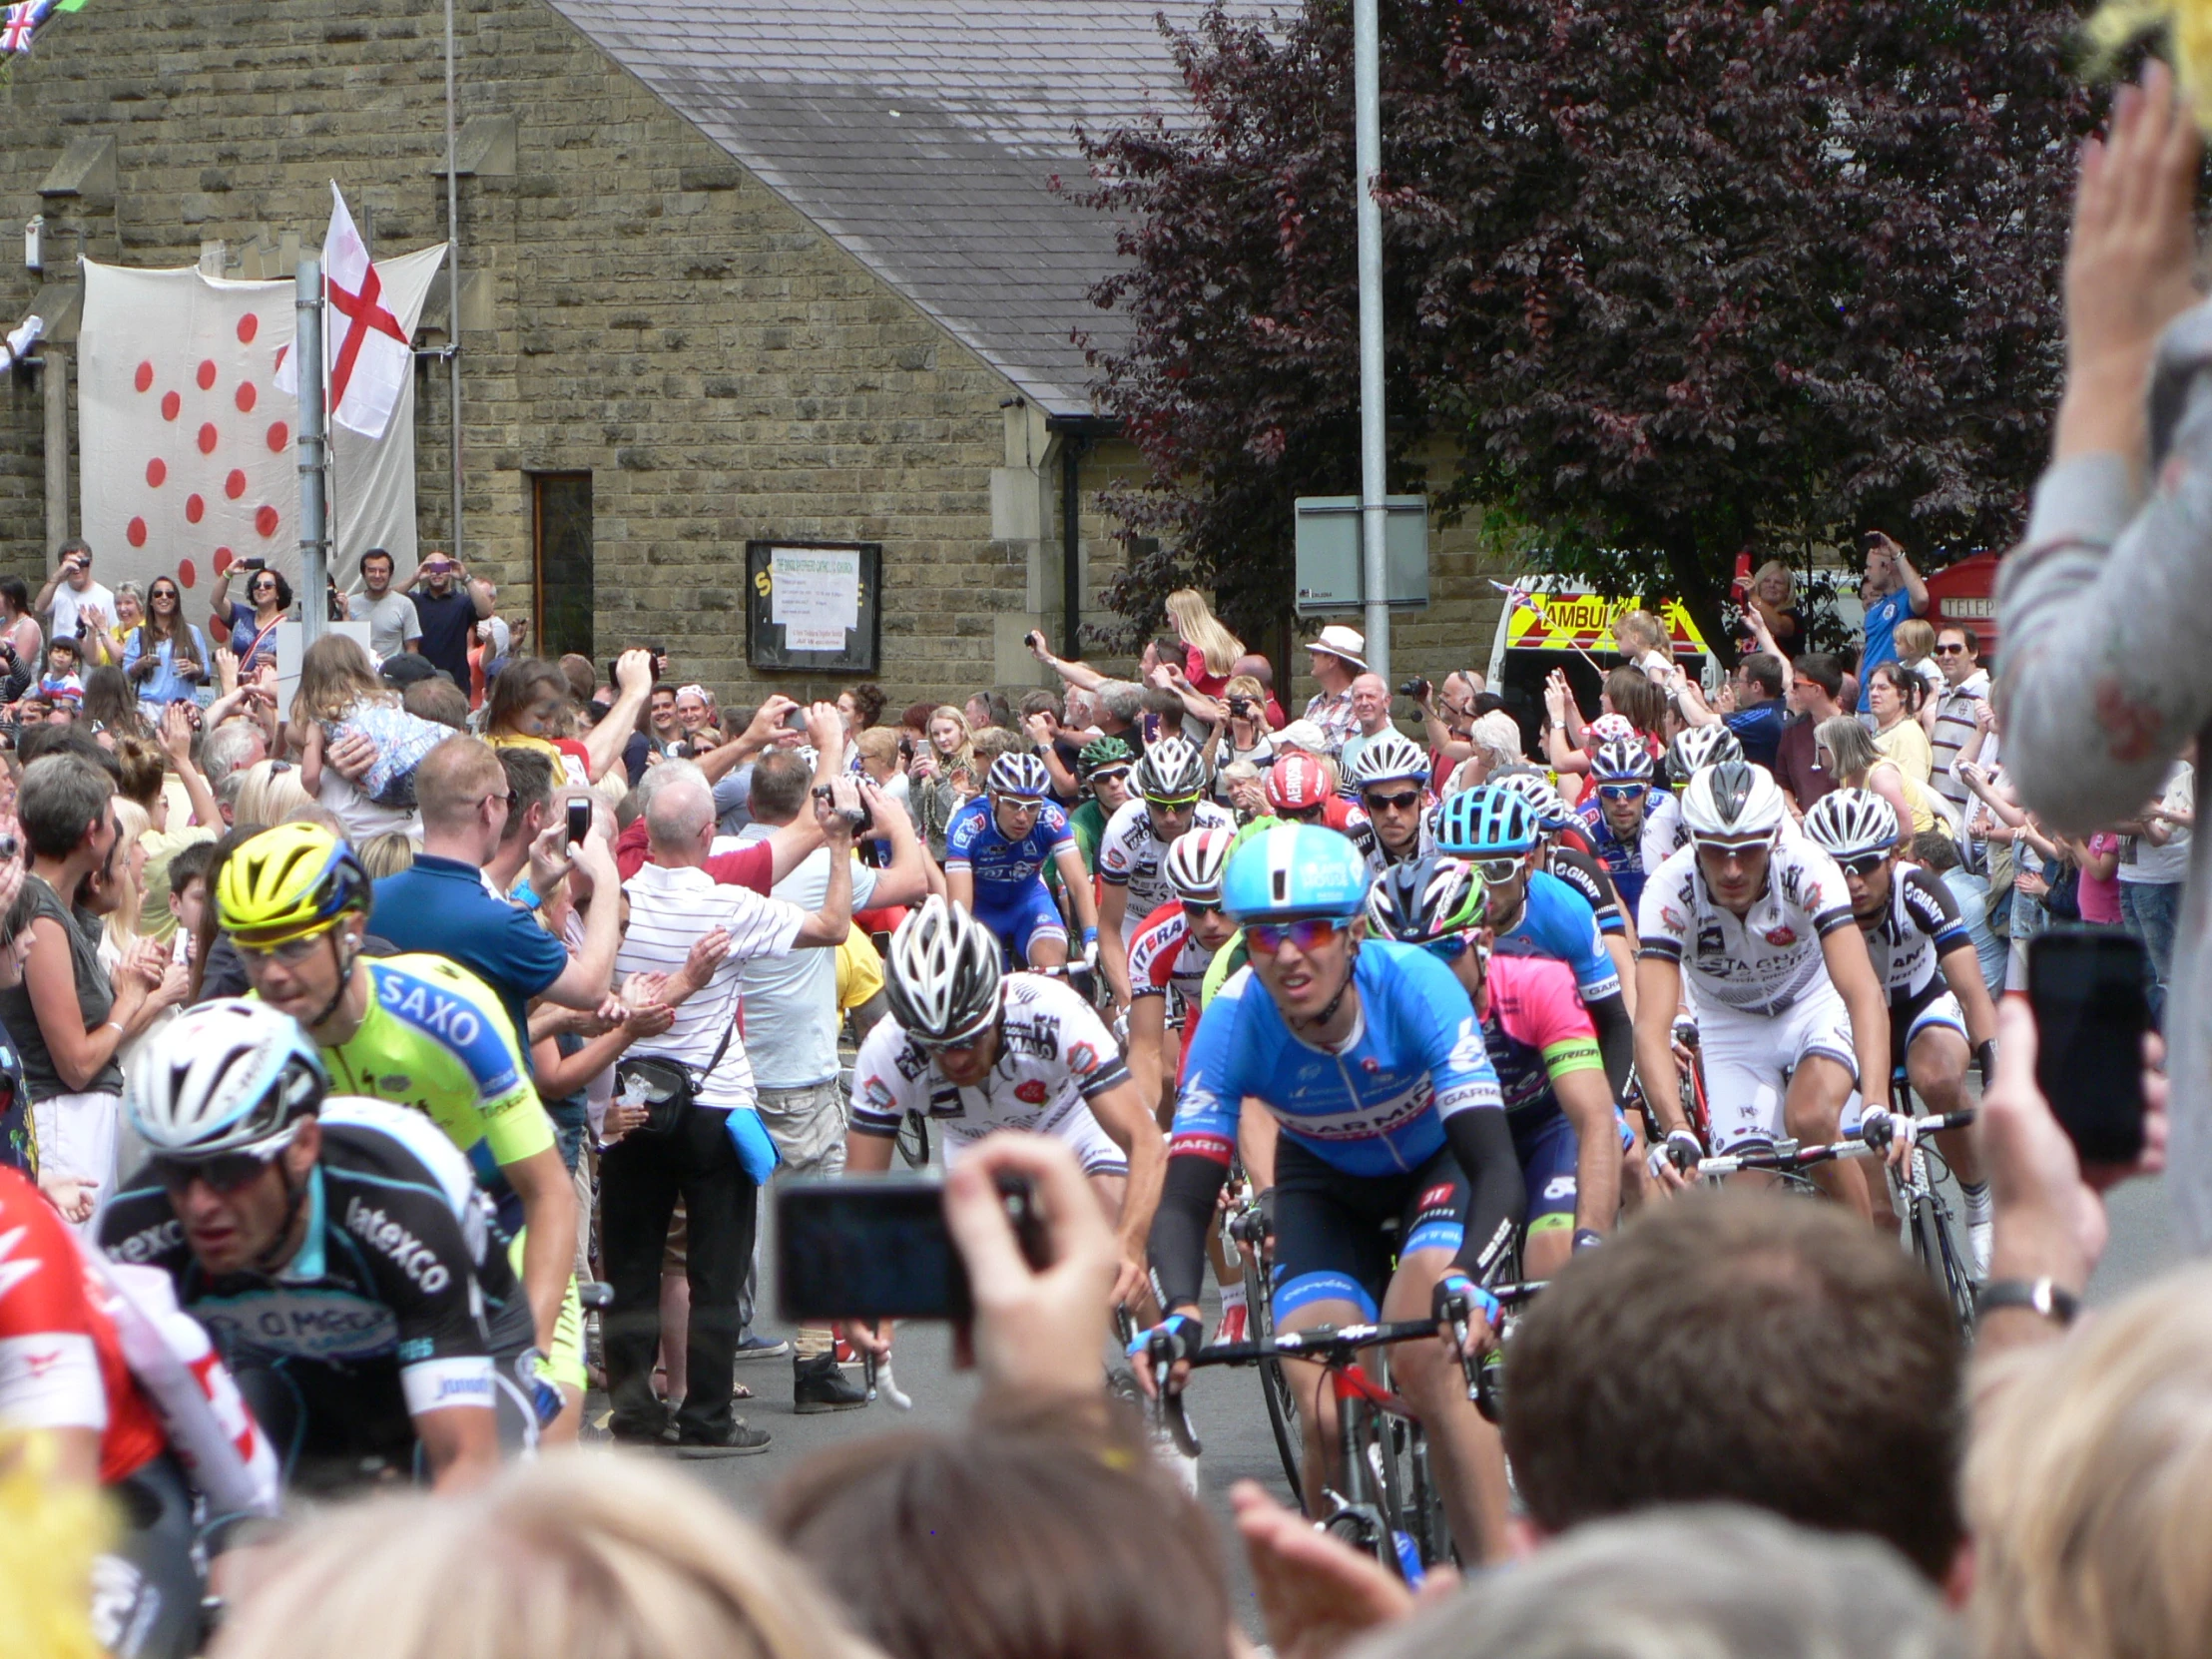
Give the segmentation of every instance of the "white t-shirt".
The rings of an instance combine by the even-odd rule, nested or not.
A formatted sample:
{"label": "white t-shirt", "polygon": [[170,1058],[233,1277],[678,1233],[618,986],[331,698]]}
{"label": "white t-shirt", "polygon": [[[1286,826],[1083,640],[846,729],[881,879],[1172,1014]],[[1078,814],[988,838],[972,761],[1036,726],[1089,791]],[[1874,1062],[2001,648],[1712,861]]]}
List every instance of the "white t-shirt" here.
{"label": "white t-shirt", "polygon": [[74,636],[80,610],[86,607],[97,607],[113,625],[116,615],[116,600],[111,590],[94,580],[81,592],[65,581],[57,586],[51,603],[49,640]]}
{"label": "white t-shirt", "polygon": [[[752,958],[741,971],[745,1040],[758,1086],[779,1089],[799,1088],[828,1082],[838,1072],[835,950],[809,948]],[[827,897],[830,850],[819,846],[772,888],[772,895],[809,912],[819,910]],[[868,908],[879,872],[855,862],[852,873],[852,908]],[[712,851],[723,852],[770,837],[774,830],[755,823],[735,837],[718,837]]]}
{"label": "white t-shirt", "polygon": [[672,973],[681,969],[694,941],[718,926],[729,931],[732,947],[710,982],[676,1009],[676,1024],[664,1034],[637,1044],[631,1054],[670,1057],[700,1072],[714,1062],[718,1047],[724,1054],[695,1096],[699,1106],[719,1109],[750,1108],[757,1104],[756,1086],[744,1039],[731,1030],[739,1011],[743,965],[749,957],[790,953],[807,913],[794,904],[741,887],[717,883],[705,870],[692,865],[673,868],[647,863],[623,885],[630,902],[630,920],[616,960],[616,983],[638,971]]}
{"label": "white t-shirt", "polygon": [[388,589],[382,598],[372,601],[366,593],[350,596],[347,614],[352,621],[369,621],[371,630],[370,652],[379,661],[403,653],[407,642],[421,639],[422,630],[413,600],[404,593]]}
{"label": "white t-shirt", "polygon": [[[2120,882],[2131,884],[2179,883],[2187,878],[2191,830],[2169,826],[2170,837],[2162,847],[2143,837],[2128,837],[2117,872]],[[2176,763],[2160,796],[2160,804],[2172,811],[2193,811],[2193,767],[2187,763]]]}

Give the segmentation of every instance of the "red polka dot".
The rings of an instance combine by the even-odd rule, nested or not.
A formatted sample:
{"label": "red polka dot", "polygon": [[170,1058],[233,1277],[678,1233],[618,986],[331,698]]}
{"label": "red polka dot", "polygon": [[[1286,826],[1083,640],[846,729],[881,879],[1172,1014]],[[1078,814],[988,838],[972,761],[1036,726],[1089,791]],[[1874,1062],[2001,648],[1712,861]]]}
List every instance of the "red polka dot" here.
{"label": "red polka dot", "polygon": [[212,359],[202,360],[197,372],[197,382],[201,389],[208,390],[214,386],[217,376],[217,366]]}
{"label": "red polka dot", "polygon": [[237,408],[243,413],[250,413],[256,405],[259,393],[251,381],[242,381],[237,390],[235,399]]}
{"label": "red polka dot", "polygon": [[228,571],[234,562],[235,555],[228,546],[220,546],[215,549],[212,562],[215,573],[219,576]]}
{"label": "red polka dot", "polygon": [[150,487],[158,488],[165,482],[167,474],[166,463],[157,456],[148,462],[146,473],[147,482]]}
{"label": "red polka dot", "polygon": [[279,515],[277,509],[271,505],[264,505],[258,509],[255,518],[255,525],[258,533],[265,539],[274,537],[276,533],[279,523]]}
{"label": "red polka dot", "polygon": [[204,423],[199,430],[198,445],[203,454],[212,454],[217,446],[218,434],[216,426],[212,423]]}
{"label": "red polka dot", "polygon": [[290,443],[290,433],[287,423],[282,421],[276,421],[270,426],[267,436],[268,446],[274,452],[281,453]]}
{"label": "red polka dot", "polygon": [[251,343],[258,333],[259,321],[258,315],[250,312],[242,317],[237,326],[237,336],[242,343]]}
{"label": "red polka dot", "polygon": [[126,534],[128,542],[135,548],[142,547],[146,544],[148,537],[147,525],[143,517],[134,517],[128,524]]}
{"label": "red polka dot", "polygon": [[137,368],[135,376],[135,385],[140,394],[150,390],[153,384],[155,375],[153,366],[150,361],[142,361]]}
{"label": "red polka dot", "polygon": [[196,586],[197,574],[193,560],[187,559],[180,562],[178,569],[178,579],[181,586],[188,590]]}
{"label": "red polka dot", "polygon": [[164,420],[175,421],[181,411],[181,395],[173,390],[164,395],[161,405],[161,410]]}
{"label": "red polka dot", "polygon": [[233,469],[228,475],[225,484],[225,494],[232,500],[240,499],[246,491],[248,481],[245,472],[240,469]]}
{"label": "red polka dot", "polygon": [[188,497],[185,508],[185,515],[189,523],[199,524],[205,516],[206,504],[203,495],[195,493]]}

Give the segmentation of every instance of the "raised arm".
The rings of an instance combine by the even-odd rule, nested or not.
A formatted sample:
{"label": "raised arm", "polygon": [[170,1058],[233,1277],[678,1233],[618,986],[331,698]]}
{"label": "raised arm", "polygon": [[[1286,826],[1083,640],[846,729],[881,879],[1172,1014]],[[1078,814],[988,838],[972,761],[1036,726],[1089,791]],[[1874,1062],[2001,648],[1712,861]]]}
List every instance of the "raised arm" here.
{"label": "raised arm", "polygon": [[617,700],[606,716],[581,740],[585,748],[590,778],[595,781],[609,775],[621,762],[623,750],[635,730],[637,720],[650,694],[652,683],[650,653],[637,649],[625,651],[616,663]]}

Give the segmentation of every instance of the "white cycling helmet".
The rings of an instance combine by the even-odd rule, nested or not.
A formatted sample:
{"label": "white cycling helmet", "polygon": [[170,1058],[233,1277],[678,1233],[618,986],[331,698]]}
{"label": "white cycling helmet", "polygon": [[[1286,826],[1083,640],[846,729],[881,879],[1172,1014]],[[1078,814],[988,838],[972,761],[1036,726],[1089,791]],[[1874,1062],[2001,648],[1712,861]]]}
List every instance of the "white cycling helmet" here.
{"label": "white cycling helmet", "polygon": [[283,1136],[298,1117],[318,1111],[329,1082],[316,1048],[293,1019],[258,1001],[226,997],[191,1008],[145,1041],[129,1066],[123,1104],[134,1128],[156,1156],[191,1159],[263,1148]]}
{"label": "white cycling helmet", "polygon": [[1697,771],[1682,799],[1682,817],[1692,839],[1742,843],[1763,837],[1771,839],[1779,830],[1787,812],[1782,792],[1767,769],[1742,761],[1726,761]]}
{"label": "white cycling helmet", "polygon": [[1032,753],[1005,753],[994,760],[987,774],[986,786],[988,793],[1025,800],[1041,801],[1049,794],[1050,776],[1044,762]]}
{"label": "white cycling helmet", "polygon": [[1679,787],[1686,785],[1701,769],[1728,761],[1742,761],[1744,756],[1740,741],[1725,725],[1692,726],[1678,734],[1669,747],[1666,758],[1670,782]]}
{"label": "white cycling helmet", "polygon": [[1217,905],[1221,902],[1223,872],[1238,831],[1225,827],[1207,827],[1190,830],[1171,843],[1164,862],[1164,874],[1180,900]]}
{"label": "white cycling helmet", "polygon": [[1824,796],[1807,812],[1803,827],[1808,836],[1820,847],[1841,861],[1872,853],[1889,853],[1900,837],[1900,823],[1894,806],[1878,794],[1861,789],[1843,788]]}
{"label": "white cycling helmet", "polygon": [[1400,733],[1389,731],[1374,739],[1361,749],[1351,768],[1352,780],[1356,788],[1363,790],[1376,784],[1407,780],[1426,782],[1430,769],[1426,758],[1419,748]]}
{"label": "white cycling helmet", "polygon": [[957,1041],[980,1031],[997,1015],[1001,980],[1001,947],[997,938],[962,905],[932,894],[902,922],[892,937],[886,961],[885,992],[893,1016],[905,1032],[927,1044]]}
{"label": "white cycling helmet", "polygon": [[1204,792],[1208,782],[1208,769],[1200,752],[1184,738],[1170,736],[1152,745],[1137,765],[1134,776],[1138,793],[1146,800],[1165,804],[1177,804],[1194,800]]}
{"label": "white cycling helmet", "polygon": [[1516,795],[1528,803],[1541,826],[1547,829],[1559,826],[1570,814],[1556,789],[1541,770],[1507,770],[1493,775],[1488,780],[1492,786]]}

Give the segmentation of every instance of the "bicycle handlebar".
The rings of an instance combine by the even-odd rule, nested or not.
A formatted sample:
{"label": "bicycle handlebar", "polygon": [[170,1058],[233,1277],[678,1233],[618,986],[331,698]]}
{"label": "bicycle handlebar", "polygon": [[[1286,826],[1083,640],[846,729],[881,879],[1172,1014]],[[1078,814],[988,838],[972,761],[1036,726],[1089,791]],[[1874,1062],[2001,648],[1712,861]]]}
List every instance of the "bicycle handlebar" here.
{"label": "bicycle handlebar", "polygon": [[[1790,1173],[1822,1163],[1872,1155],[1875,1149],[1862,1139],[1856,1138],[1802,1148],[1790,1142],[1765,1150],[1699,1159],[1692,1172],[1697,1178],[1712,1179],[1747,1169]],[[1975,1116],[1974,1109],[1966,1108],[1946,1114],[1936,1114],[1910,1120],[1917,1137],[1970,1126]]]}

